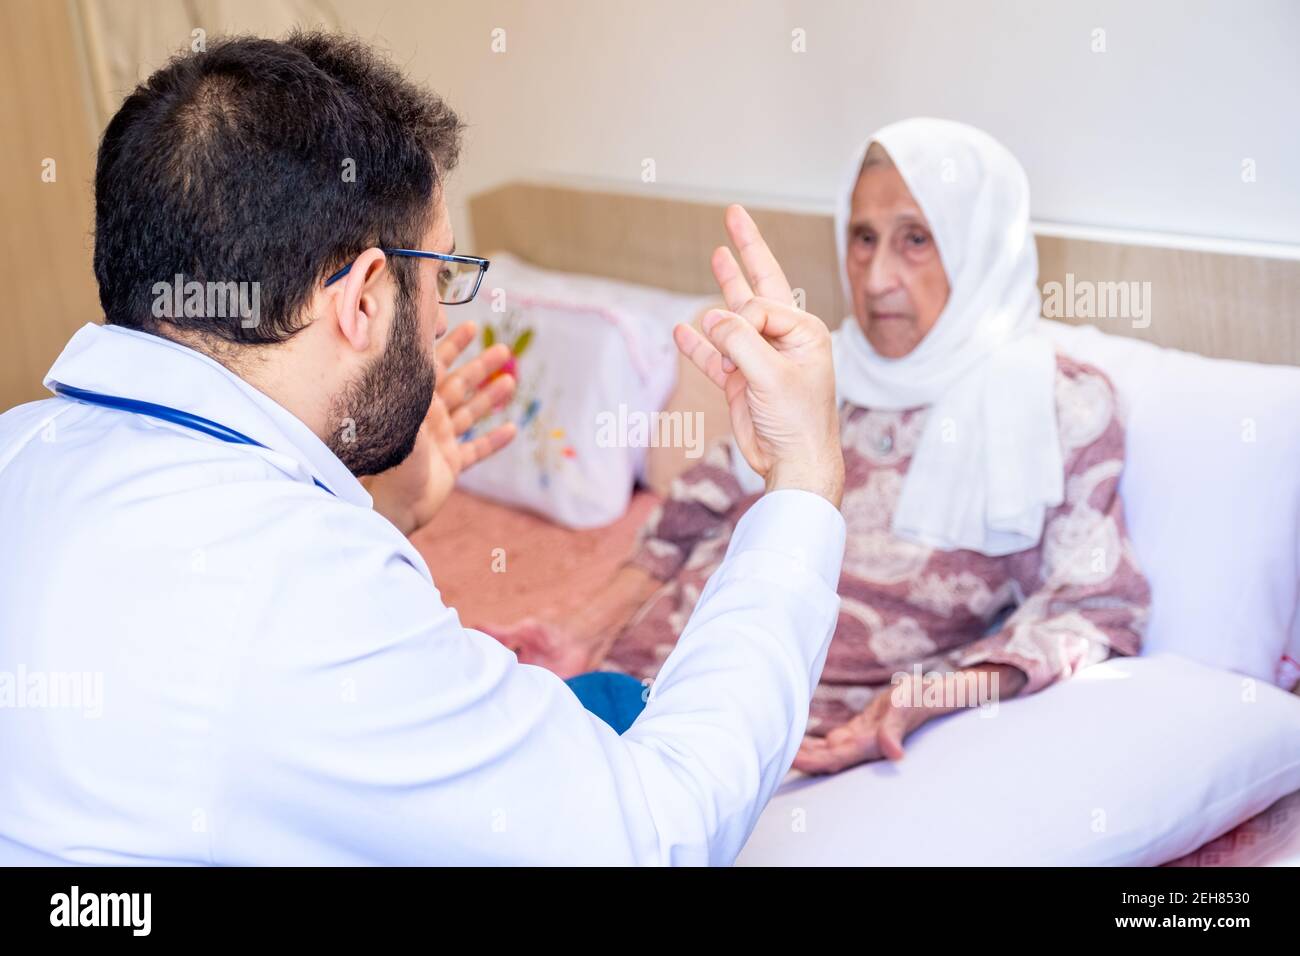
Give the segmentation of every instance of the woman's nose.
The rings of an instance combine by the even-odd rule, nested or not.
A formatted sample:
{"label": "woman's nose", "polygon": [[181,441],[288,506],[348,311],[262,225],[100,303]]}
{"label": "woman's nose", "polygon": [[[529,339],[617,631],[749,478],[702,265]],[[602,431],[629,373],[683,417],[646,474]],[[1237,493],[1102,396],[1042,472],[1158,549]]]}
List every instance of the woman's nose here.
{"label": "woman's nose", "polygon": [[886,247],[877,250],[868,264],[864,279],[866,292],[872,296],[883,295],[897,288],[899,284],[898,262],[892,252]]}

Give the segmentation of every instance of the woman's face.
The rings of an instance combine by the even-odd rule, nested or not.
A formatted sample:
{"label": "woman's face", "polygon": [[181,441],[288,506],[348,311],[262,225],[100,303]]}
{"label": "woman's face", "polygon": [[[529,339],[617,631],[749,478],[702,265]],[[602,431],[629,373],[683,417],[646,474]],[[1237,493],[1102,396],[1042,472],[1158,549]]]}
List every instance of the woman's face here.
{"label": "woman's face", "polygon": [[893,163],[877,144],[872,144],[852,196],[847,239],[846,271],[856,317],[872,349],[885,358],[901,358],[913,350],[936,323],[948,299],[950,286],[928,223]]}

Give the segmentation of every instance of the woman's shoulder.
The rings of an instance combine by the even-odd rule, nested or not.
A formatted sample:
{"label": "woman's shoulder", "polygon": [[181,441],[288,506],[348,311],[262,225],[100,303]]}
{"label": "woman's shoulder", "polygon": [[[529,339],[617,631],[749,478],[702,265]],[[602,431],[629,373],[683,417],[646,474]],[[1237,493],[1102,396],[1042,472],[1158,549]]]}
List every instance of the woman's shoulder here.
{"label": "woman's shoulder", "polygon": [[1058,351],[1055,396],[1060,437],[1064,449],[1068,452],[1101,442],[1109,446],[1114,457],[1123,457],[1123,429],[1117,396],[1112,381],[1100,368]]}

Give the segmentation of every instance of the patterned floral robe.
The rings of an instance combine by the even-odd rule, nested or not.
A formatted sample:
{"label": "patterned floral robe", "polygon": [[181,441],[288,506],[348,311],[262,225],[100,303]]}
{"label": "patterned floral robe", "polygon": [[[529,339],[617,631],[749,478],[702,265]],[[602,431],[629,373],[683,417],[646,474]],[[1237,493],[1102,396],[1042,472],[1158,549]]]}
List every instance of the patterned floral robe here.
{"label": "patterned floral robe", "polygon": [[[1064,503],[1048,512],[1041,542],[1030,550],[996,558],[969,551],[944,551],[901,540],[889,531],[893,515],[928,410],[878,411],[844,405],[840,414],[847,480],[842,505],[849,534],[840,582],[841,610],[820,683],[813,698],[808,733],[821,735],[855,715],[901,671],[942,672],[986,662],[1014,665],[1028,676],[1022,694],[1035,692],[1113,654],[1132,655],[1138,651],[1149,608],[1149,589],[1130,544],[1117,488],[1123,466],[1124,434],[1112,386],[1100,370],[1059,355],[1055,398],[1066,474]],[[757,495],[744,495],[732,474],[727,445],[716,445],[674,484],[669,497],[642,532],[632,564],[665,583],[629,622],[607,658],[605,667],[652,679],[680,635],[707,579],[720,564],[735,525]]]}

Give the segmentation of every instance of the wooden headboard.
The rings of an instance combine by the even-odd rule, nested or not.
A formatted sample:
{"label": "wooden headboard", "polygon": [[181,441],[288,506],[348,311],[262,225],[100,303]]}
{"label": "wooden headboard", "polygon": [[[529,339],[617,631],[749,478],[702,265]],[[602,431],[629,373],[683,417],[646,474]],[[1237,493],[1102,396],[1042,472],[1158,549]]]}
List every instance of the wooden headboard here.
{"label": "wooden headboard", "polygon": [[[1084,231],[1037,227],[1041,289],[1056,294],[1057,318],[1211,356],[1268,363],[1300,365],[1300,257],[1280,251],[1226,252],[1140,237],[1098,238]],[[716,293],[708,263],[712,249],[726,240],[721,220],[725,203],[666,198],[554,184],[511,183],[471,197],[470,208],[475,244],[485,254],[505,250],[545,268],[594,274],[689,293]],[[834,326],[850,311],[843,293],[836,257],[833,221],[828,212],[768,208],[747,204],[795,287],[804,289],[807,309]],[[1123,317],[1099,315],[1095,306],[1090,317],[1070,316],[1067,304],[1091,287],[1099,301],[1118,283],[1139,283],[1132,291],[1145,290],[1150,300],[1140,319],[1131,305]]]}

